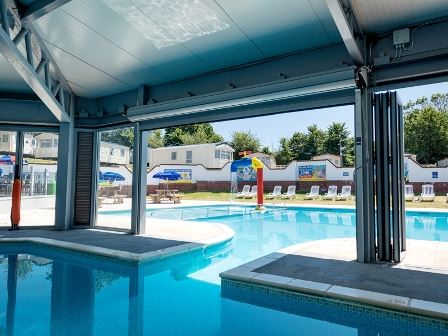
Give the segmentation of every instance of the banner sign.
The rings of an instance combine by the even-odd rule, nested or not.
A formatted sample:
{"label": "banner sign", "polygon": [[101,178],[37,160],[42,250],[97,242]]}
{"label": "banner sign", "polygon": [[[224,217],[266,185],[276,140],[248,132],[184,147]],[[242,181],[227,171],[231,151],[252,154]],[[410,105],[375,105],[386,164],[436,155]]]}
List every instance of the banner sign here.
{"label": "banner sign", "polygon": [[298,166],[298,179],[302,181],[325,181],[326,179],[326,165],[305,165],[303,166]]}
{"label": "banner sign", "polygon": [[256,181],[256,173],[252,166],[238,166],[236,173],[238,182],[239,181],[243,181],[247,182],[252,181]]}
{"label": "banner sign", "polygon": [[192,169],[164,169],[164,172],[176,172],[180,174],[182,178],[176,181],[168,181],[168,183],[192,183]]}

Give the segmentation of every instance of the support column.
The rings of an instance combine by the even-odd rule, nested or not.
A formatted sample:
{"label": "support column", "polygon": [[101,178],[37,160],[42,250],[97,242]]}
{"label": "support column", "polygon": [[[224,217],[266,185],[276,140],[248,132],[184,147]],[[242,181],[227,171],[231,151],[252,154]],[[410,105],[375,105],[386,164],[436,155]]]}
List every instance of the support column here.
{"label": "support column", "polygon": [[72,184],[73,162],[74,130],[72,123],[61,123],[58,142],[58,156],[57,167],[56,186],[55,227],[59,230],[67,230],[71,227],[72,217],[71,211],[72,207]]}
{"label": "support column", "polygon": [[354,174],[356,193],[356,230],[357,260],[360,262],[374,262],[375,256],[374,199],[373,193],[374,193],[373,183],[374,179],[373,166],[373,153],[372,149],[373,139],[373,125],[371,99],[366,88],[355,90],[355,170]]}
{"label": "support column", "polygon": [[141,131],[138,122],[134,127],[134,137],[133,160],[133,172],[132,195],[132,215],[131,232],[134,234],[143,234],[146,230],[146,205],[147,183],[148,141],[149,135],[149,131]]}
{"label": "support column", "polygon": [[[68,230],[71,226],[73,219],[73,215],[72,210],[73,206],[72,199],[72,181],[74,170],[73,150],[74,146],[74,127],[73,122],[65,122],[60,124],[60,129],[58,143],[58,156],[57,165],[56,188],[55,221],[55,228],[59,230]],[[74,111],[74,104],[73,97],[71,97],[71,111]]]}

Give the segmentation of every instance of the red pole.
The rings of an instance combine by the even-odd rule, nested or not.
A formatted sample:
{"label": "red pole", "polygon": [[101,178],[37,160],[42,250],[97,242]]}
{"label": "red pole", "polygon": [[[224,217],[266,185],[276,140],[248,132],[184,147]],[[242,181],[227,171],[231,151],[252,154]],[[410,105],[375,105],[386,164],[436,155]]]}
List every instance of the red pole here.
{"label": "red pole", "polygon": [[263,168],[257,168],[257,209],[259,210],[263,209],[264,201],[264,189],[263,172]]}
{"label": "red pole", "polygon": [[21,199],[21,182],[20,169],[19,164],[16,164],[15,169],[14,175],[14,179],[12,191],[12,196],[11,219],[11,230],[19,230],[20,217]]}

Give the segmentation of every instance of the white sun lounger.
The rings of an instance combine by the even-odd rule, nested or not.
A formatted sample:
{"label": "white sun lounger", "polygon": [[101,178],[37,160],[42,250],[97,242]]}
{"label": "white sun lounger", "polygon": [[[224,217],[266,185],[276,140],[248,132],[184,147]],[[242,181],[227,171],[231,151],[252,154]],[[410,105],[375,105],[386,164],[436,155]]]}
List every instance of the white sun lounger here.
{"label": "white sun lounger", "polygon": [[272,192],[267,195],[266,194],[266,199],[275,199],[282,196],[281,195],[282,186],[275,186]]}
{"label": "white sun lounger", "polygon": [[253,185],[255,186],[252,186],[251,191],[247,194],[243,197],[249,199],[256,197],[257,193],[257,185]]}
{"label": "white sun lounger", "polygon": [[413,185],[405,185],[405,201],[414,201],[415,197],[413,189]]}
{"label": "white sun lounger", "polygon": [[317,185],[313,186],[312,186],[309,193],[306,193],[304,197],[305,200],[314,200],[319,198],[320,197],[319,192],[320,187]]}
{"label": "white sun lounger", "polygon": [[292,199],[296,197],[296,186],[294,185],[289,185],[286,193],[282,194],[281,198],[284,199]]}
{"label": "white sun lounger", "polygon": [[333,185],[330,185],[328,188],[328,192],[323,195],[322,198],[324,200],[336,200],[337,194],[337,186]]}
{"label": "white sun lounger", "polygon": [[420,196],[420,201],[428,201],[432,202],[435,200],[435,196],[433,186],[434,185],[428,184],[422,186],[422,192]]}
{"label": "white sun lounger", "polygon": [[342,187],[341,193],[337,194],[336,199],[339,200],[351,200],[352,198],[351,190],[351,186],[347,185]]}
{"label": "white sun lounger", "polygon": [[249,195],[250,189],[250,185],[244,185],[242,191],[237,193],[235,196],[235,198],[244,198],[248,193]]}

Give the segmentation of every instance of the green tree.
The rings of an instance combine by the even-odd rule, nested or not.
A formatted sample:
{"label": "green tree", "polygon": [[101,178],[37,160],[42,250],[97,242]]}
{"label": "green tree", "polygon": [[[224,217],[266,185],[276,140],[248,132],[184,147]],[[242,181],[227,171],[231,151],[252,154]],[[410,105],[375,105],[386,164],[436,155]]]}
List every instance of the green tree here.
{"label": "green tree", "polygon": [[215,132],[212,125],[208,123],[198,124],[176,127],[165,129],[164,144],[166,146],[174,146],[194,144],[208,143],[212,143],[219,142],[223,141],[223,137]]}
{"label": "green tree", "polygon": [[[288,141],[283,140],[283,144],[281,141],[281,147],[282,147],[288,146],[290,151],[292,160],[304,160],[305,158],[305,148],[307,139],[307,135],[303,133],[297,132],[296,131]],[[287,158],[283,159],[280,159],[280,161],[287,161]]]}
{"label": "green tree", "polygon": [[280,139],[280,146],[278,150],[276,151],[275,156],[276,163],[280,165],[286,165],[293,161],[293,154],[290,147],[290,141],[288,138],[284,137]]}
{"label": "green tree", "polygon": [[438,110],[433,104],[429,103],[425,105],[411,105],[412,109],[407,111],[404,116],[404,124],[405,152],[417,154],[417,159],[420,163],[425,164],[435,163],[439,160],[448,157],[448,113],[442,110]]}
{"label": "green tree", "polygon": [[349,136],[349,132],[347,127],[345,123],[333,122],[327,129],[324,144],[324,152],[333,154],[338,155],[340,154],[340,146],[345,147],[347,143],[346,143]]}
{"label": "green tree", "polygon": [[101,140],[104,141],[125,146],[132,148],[133,147],[134,139],[134,132],[133,128],[123,128],[125,129],[120,129],[116,130],[108,131],[101,132]]}
{"label": "green tree", "polygon": [[268,155],[272,155],[273,153],[271,149],[269,149],[271,148],[267,146],[263,146],[260,151],[260,152]]}
{"label": "green tree", "polygon": [[261,146],[261,142],[259,138],[254,134],[250,131],[236,131],[232,133],[231,138],[229,145],[235,149],[234,155],[234,159],[239,159],[239,152],[247,151],[258,152]]}
{"label": "green tree", "polygon": [[340,154],[340,146],[342,146],[343,166],[352,166],[354,162],[354,139],[348,136],[350,135],[345,123],[334,122],[327,128],[326,135],[324,146],[324,152],[333,154],[338,155]]}
{"label": "green tree", "polygon": [[148,146],[152,148],[159,148],[164,146],[164,138],[161,130],[154,130],[150,135],[148,141]]}
{"label": "green tree", "polygon": [[324,143],[326,136],[325,132],[321,130],[315,124],[308,127],[307,139],[305,144],[304,153],[305,159],[311,159],[312,157],[323,153],[324,149]]}
{"label": "green tree", "polygon": [[343,151],[343,166],[354,166],[355,152],[355,144],[354,137],[348,137],[346,141]]}

